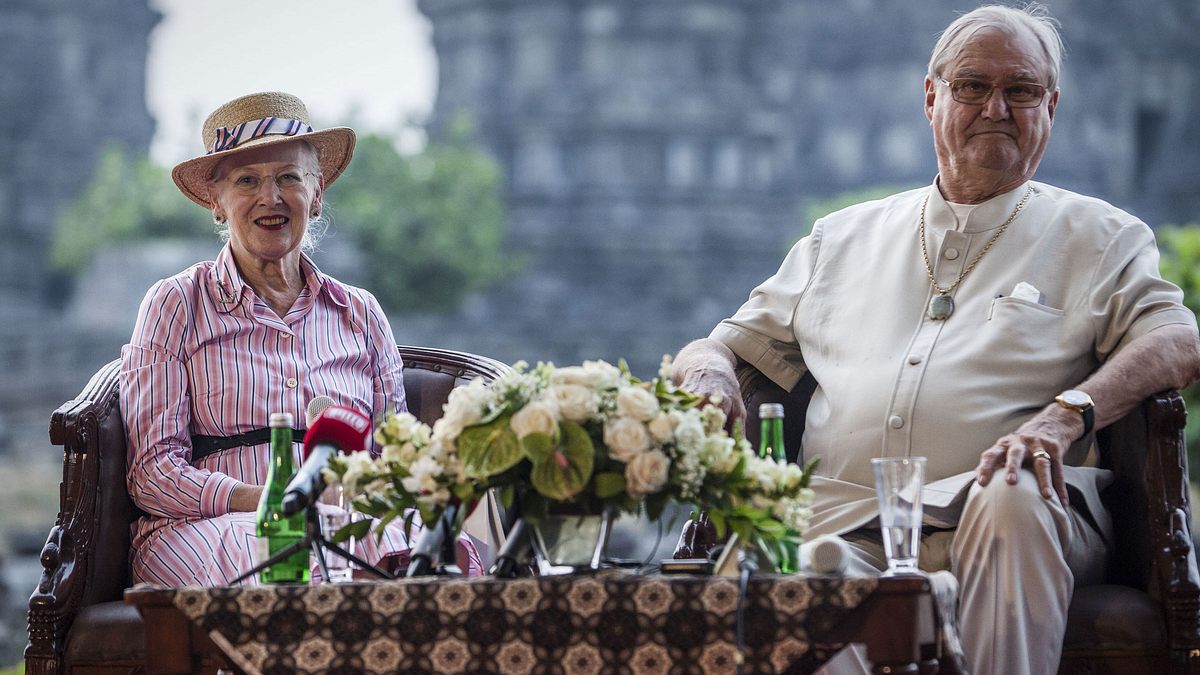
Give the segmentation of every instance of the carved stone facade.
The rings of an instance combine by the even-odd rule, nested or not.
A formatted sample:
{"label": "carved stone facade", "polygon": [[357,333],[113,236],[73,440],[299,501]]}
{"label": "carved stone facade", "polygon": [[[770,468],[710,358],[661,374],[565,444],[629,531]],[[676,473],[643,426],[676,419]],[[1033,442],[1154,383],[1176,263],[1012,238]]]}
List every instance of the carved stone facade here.
{"label": "carved stone facade", "polygon": [[[977,3],[876,0],[831,3],[814,0],[420,0],[419,7],[431,20],[441,79],[431,127],[435,134],[462,111],[474,118],[480,139],[507,169],[509,220],[513,246],[527,261],[527,275],[507,288],[488,294],[451,319],[405,317],[396,327],[401,339],[456,344],[508,359],[632,357],[641,373],[737,307],[751,288],[775,270],[788,244],[806,230],[801,208],[813,199],[870,186],[926,184],[937,173],[920,90],[935,35],[954,17]],[[1054,136],[1038,178],[1104,198],[1156,224],[1200,217],[1200,161],[1193,150],[1200,131],[1196,4],[1172,0],[1132,5],[1106,0],[1097,3],[1053,2],[1051,9],[1062,19],[1068,51]]]}
{"label": "carved stone facade", "polygon": [[64,0],[8,0],[0,5],[0,154],[0,332],[0,448],[0,453],[18,451],[31,455],[46,446],[46,418],[51,409],[76,392],[99,365],[116,354],[113,344],[104,344],[100,353],[93,330],[70,325],[58,311],[66,291],[57,287],[48,262],[54,226],[60,212],[92,177],[94,164],[109,138],[137,152],[147,151],[155,125],[146,108],[145,86],[148,37],[161,16],[144,2],[108,0],[81,3]]}
{"label": "carved stone facade", "polygon": [[5,113],[0,118],[0,235],[6,244],[0,248],[0,307],[7,316],[24,315],[55,299],[46,262],[55,220],[62,209],[91,177],[93,164],[109,138],[141,153],[147,150],[155,128],[145,104],[147,38],[160,16],[144,2],[101,0],[81,3],[64,0],[6,0],[0,7],[0,107]]}

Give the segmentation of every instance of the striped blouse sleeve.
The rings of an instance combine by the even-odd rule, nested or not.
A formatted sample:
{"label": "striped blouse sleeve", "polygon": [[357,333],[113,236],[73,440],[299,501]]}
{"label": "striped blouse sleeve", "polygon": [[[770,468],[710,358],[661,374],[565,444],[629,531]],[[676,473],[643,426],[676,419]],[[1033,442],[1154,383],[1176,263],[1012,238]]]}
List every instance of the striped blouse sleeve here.
{"label": "striped blouse sleeve", "polygon": [[176,278],[161,281],[153,286],[142,301],[131,340],[122,350],[120,377],[120,403],[128,441],[127,484],[130,496],[137,506],[151,515],[170,517],[214,517],[229,512],[231,494],[240,481],[224,474],[196,468],[191,465],[190,402],[185,344],[190,337],[194,320],[185,279]]}

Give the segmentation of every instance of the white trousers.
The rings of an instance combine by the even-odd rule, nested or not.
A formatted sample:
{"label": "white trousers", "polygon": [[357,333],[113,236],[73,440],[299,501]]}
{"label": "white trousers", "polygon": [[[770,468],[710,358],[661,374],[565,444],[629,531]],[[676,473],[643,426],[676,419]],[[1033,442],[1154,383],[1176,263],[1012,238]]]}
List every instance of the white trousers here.
{"label": "white trousers", "polygon": [[[1064,508],[1057,499],[1043,499],[1032,472],[1022,470],[1016,485],[1007,484],[999,472],[988,486],[971,485],[957,529],[935,532],[922,538],[919,566],[928,572],[950,569],[960,583],[960,624],[969,672],[973,675],[1052,675],[1057,671],[1066,624],[1067,612],[1074,587],[1102,581],[1106,554],[1105,538],[1111,541],[1111,533],[1100,534],[1077,508],[1084,509],[1080,494],[1071,494],[1073,508]],[[847,574],[876,574],[887,567],[878,530],[858,530],[844,535],[852,554]]]}

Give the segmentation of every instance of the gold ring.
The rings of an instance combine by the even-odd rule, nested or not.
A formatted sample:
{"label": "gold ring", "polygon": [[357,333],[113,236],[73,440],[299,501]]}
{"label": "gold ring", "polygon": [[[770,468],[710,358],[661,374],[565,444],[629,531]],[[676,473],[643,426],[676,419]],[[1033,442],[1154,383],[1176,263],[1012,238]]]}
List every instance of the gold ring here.
{"label": "gold ring", "polygon": [[1050,455],[1046,450],[1039,449],[1032,454],[1034,459],[1044,459],[1050,462]]}

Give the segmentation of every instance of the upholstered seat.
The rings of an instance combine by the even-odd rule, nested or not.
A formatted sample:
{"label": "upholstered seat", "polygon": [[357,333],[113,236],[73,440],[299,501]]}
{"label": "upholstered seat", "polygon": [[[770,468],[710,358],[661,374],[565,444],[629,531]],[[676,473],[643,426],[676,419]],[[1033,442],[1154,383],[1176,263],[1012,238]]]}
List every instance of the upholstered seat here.
{"label": "upholstered seat", "polygon": [[[1129,415],[1098,433],[1099,465],[1115,472],[1115,482],[1101,495],[1113,517],[1116,537],[1104,584],[1077,589],[1070,608],[1059,675],[1144,675],[1200,673],[1200,581],[1190,529],[1186,450],[1183,436],[1186,414],[1181,396],[1173,391],[1151,396]],[[748,411],[747,434],[757,444],[759,403],[771,401],[785,403],[785,434],[793,454],[799,448],[804,426],[804,413],[816,383],[808,376],[791,392],[785,392],[748,365],[738,373]]]}
{"label": "upholstered seat", "polygon": [[[110,362],[98,371],[76,398],[63,404],[51,415],[50,442],[63,447],[64,458],[59,515],[41,554],[42,579],[30,599],[29,642],[25,652],[27,673],[121,673],[144,672],[145,653],[143,623],[136,609],[122,602],[122,593],[129,584],[130,523],[140,515],[126,493],[126,438],[118,403],[118,361]],[[440,415],[450,390],[480,376],[489,381],[508,370],[508,366],[486,357],[440,349],[400,346],[399,350],[404,362],[404,379],[409,411],[431,425]]]}

